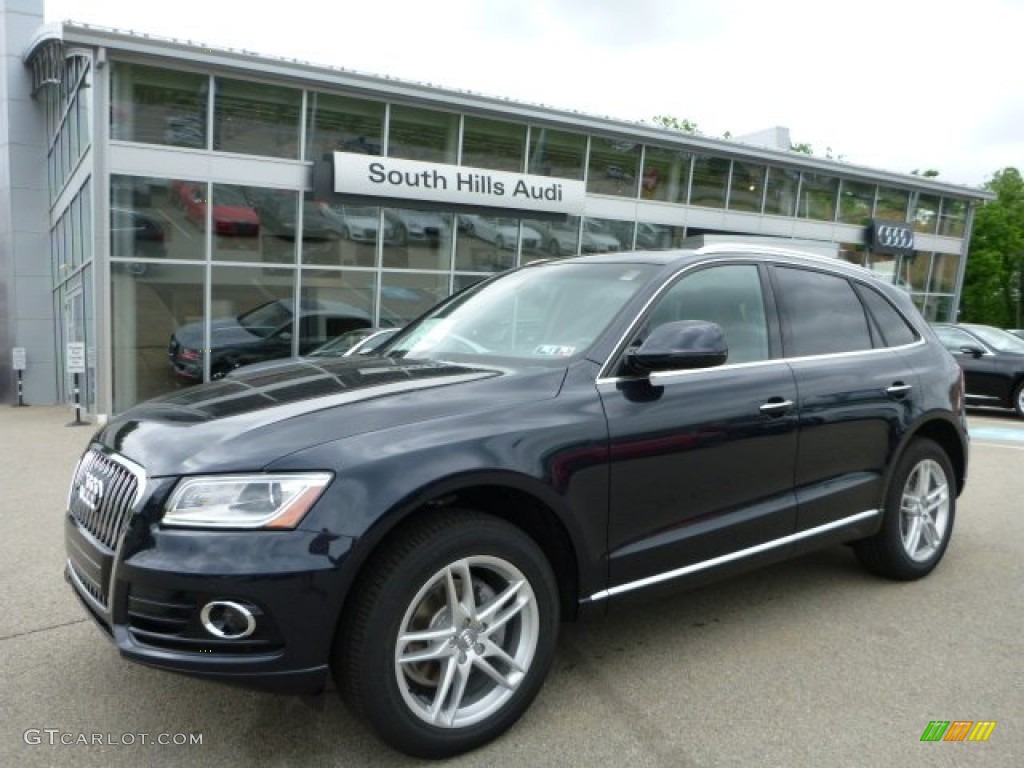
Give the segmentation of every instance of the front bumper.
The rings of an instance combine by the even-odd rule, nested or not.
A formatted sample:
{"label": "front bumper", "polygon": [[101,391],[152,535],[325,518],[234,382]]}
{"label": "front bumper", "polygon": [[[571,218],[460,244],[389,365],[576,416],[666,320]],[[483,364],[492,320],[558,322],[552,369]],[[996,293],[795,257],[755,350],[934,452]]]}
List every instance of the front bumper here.
{"label": "front bumper", "polygon": [[[65,576],[86,609],[125,658],[157,668],[278,693],[316,693],[323,690],[327,677],[331,646],[344,593],[339,569],[352,541],[345,537],[308,531],[225,531],[165,530],[136,515],[112,551],[68,513],[64,532],[67,552]],[[255,631],[240,640],[219,637],[204,628],[200,612],[207,603],[227,600],[247,607],[255,617]]]}

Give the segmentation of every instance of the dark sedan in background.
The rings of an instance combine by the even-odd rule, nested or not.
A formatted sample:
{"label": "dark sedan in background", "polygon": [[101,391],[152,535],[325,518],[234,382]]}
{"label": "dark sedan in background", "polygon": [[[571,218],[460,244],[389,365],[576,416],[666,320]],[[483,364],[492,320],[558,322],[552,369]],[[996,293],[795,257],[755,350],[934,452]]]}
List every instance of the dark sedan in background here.
{"label": "dark sedan in background", "polygon": [[936,324],[934,328],[942,343],[953,355],[964,372],[967,402],[971,405],[1000,407],[1014,410],[1019,417],[1024,418],[1024,340],[1010,332],[991,326],[976,324]]}
{"label": "dark sedan in background", "polygon": [[[304,355],[344,332],[370,327],[369,315],[354,306],[338,302],[304,301],[300,307],[298,328],[296,328],[293,302],[288,300],[273,300],[239,315],[212,319],[210,331],[210,377],[217,380],[239,366],[292,356],[294,333],[299,332],[298,352]],[[168,347],[168,357],[174,375],[183,383],[197,383],[203,381],[204,353],[204,329],[202,321],[179,326],[172,335]]]}

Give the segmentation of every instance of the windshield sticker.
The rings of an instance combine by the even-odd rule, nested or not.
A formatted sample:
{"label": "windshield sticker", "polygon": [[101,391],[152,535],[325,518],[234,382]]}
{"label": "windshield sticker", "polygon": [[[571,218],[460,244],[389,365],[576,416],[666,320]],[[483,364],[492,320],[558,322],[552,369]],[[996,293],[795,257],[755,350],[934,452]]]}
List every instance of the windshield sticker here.
{"label": "windshield sticker", "polygon": [[570,357],[576,352],[576,346],[554,345],[540,345],[536,347],[533,354],[537,356]]}

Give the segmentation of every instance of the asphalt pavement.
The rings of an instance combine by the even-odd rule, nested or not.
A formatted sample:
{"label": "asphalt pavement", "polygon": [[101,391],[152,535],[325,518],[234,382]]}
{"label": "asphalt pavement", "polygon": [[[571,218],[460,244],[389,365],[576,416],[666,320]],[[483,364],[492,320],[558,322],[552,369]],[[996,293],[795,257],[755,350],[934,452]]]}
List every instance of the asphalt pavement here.
{"label": "asphalt pavement", "polygon": [[[447,763],[453,766],[664,767],[978,766],[1010,768],[1024,764],[1024,421],[994,412],[971,414],[972,452],[968,488],[960,500],[952,543],[943,562],[929,578],[909,584],[887,582],[866,574],[843,546],[660,601],[630,607],[609,618],[564,627],[552,673],[537,700],[519,724],[495,743]],[[74,413],[65,407],[0,408],[0,766],[308,766],[399,766],[420,764],[381,745],[343,706],[333,690],[316,702],[251,692],[152,670],[123,661],[81,608],[63,579],[62,511],[72,469],[93,428],[67,426]],[[996,721],[988,742],[921,742],[930,721]]]}

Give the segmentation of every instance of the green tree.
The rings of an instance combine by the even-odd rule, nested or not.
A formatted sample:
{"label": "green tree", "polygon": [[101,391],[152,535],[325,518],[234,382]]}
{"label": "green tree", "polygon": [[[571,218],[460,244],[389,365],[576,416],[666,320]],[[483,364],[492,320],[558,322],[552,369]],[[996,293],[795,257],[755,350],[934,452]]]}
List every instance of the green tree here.
{"label": "green tree", "polygon": [[1007,167],[995,173],[983,187],[996,194],[996,199],[985,203],[976,212],[970,244],[961,303],[961,320],[1007,327],[1022,327],[1022,292],[1024,288],[1024,180],[1017,168]]}
{"label": "green tree", "polygon": [[697,135],[701,133],[696,123],[686,119],[682,119],[671,116],[663,115],[656,115],[651,119],[655,124],[666,129],[675,130],[688,134]]}

